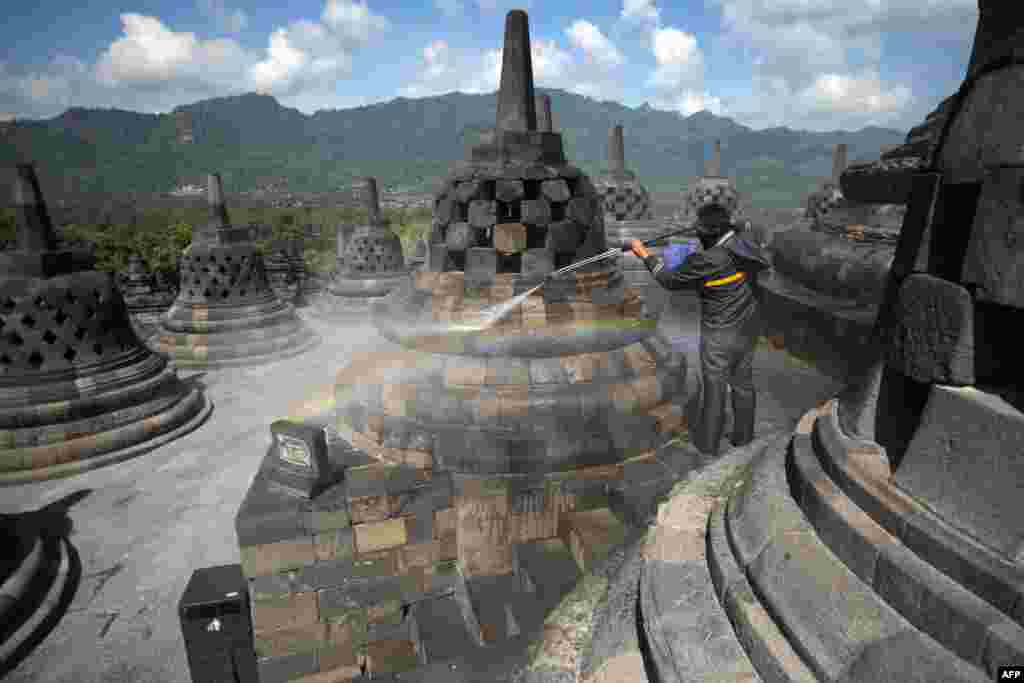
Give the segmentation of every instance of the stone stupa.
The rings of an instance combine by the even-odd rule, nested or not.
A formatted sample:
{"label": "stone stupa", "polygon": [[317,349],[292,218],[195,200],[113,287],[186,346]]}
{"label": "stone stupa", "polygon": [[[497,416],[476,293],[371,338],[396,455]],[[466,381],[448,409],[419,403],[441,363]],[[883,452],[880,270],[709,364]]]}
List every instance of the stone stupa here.
{"label": "stone stupa", "polygon": [[[1000,668],[1024,662],[1024,397],[1018,333],[1024,323],[1024,203],[1020,190],[1024,175],[1024,98],[1020,98],[1024,18],[1013,3],[981,1],[979,22],[967,75],[923,157],[873,169],[874,182],[843,176],[844,195],[874,186],[873,201],[894,201],[910,167],[908,207],[870,343],[860,350],[857,371],[842,394],[805,414],[792,436],[772,442],[737,479],[735,493],[711,512],[707,527],[706,560],[717,596],[748,656],[744,673],[768,680],[986,682],[996,680]],[[641,604],[658,671],[700,679],[672,641],[678,623],[661,617],[658,610],[676,597],[672,584],[680,574],[647,565]]]}
{"label": "stone stupa", "polygon": [[128,269],[118,277],[118,284],[132,320],[142,338],[147,338],[158,325],[160,319],[170,307],[177,295],[169,289],[157,290],[154,286],[154,276],[147,268],[141,256],[133,253],[129,258]]}
{"label": "stone stupa", "polygon": [[406,264],[400,239],[392,230],[389,222],[381,210],[376,178],[364,178],[360,194],[363,206],[367,213],[366,223],[355,227],[338,227],[338,269],[326,292],[318,298],[319,308],[327,315],[368,315],[372,302],[386,296],[400,283],[409,277],[410,270]]}
{"label": "stone stupa", "polygon": [[[626,168],[624,150],[623,127],[617,124],[610,130],[608,150],[608,172],[595,180],[595,186],[603,198],[603,207],[607,240],[610,245],[622,243],[630,239],[647,240],[669,231],[663,222],[653,219],[649,194],[633,172]],[[623,273],[627,284],[642,291],[646,300],[656,297],[663,304],[667,297],[666,291],[655,282],[643,262],[631,253],[623,255]],[[667,244],[660,244],[648,249],[659,256]]]}
{"label": "stone stupa", "polygon": [[[655,469],[660,483],[666,471],[653,454],[681,428],[685,361],[657,332],[657,320],[642,317],[639,293],[624,286],[617,261],[600,262],[525,296],[553,268],[605,250],[601,196],[584,174],[565,161],[560,134],[537,131],[527,15],[518,9],[507,14],[496,129],[452,174],[436,199],[429,265],[374,304],[374,325],[397,347],[361,355],[337,375],[338,442],[327,448],[319,426],[274,424],[275,439],[236,519],[243,568],[249,580],[261,670],[303,676],[320,672],[337,680],[414,669],[495,644],[538,629],[565,581],[572,587],[580,567],[587,570],[624,537],[625,524],[610,510],[618,496],[654,497],[640,480]],[[318,635],[301,658],[274,646],[284,618]],[[497,303],[506,315],[490,326],[484,310]],[[443,642],[441,655],[428,642]]]}
{"label": "stone stupa", "polygon": [[57,248],[55,236],[32,164],[19,166],[15,180],[14,203],[18,221],[16,250],[0,252],[0,483],[19,483],[69,475],[136,456],[197,428],[212,409],[202,391],[182,383],[169,359],[146,348],[135,333],[113,275],[95,270],[91,251]]}
{"label": "stone stupa", "polygon": [[846,170],[846,145],[838,145],[833,156],[833,174],[830,180],[808,198],[806,219],[792,228],[774,233],[770,248],[774,268],[760,279],[765,299],[765,332],[775,347],[815,358],[817,367],[834,377],[845,378],[851,360],[866,343],[876,316],[905,212],[905,206],[847,196],[841,186],[841,178]]}
{"label": "stone stupa", "polygon": [[721,169],[721,142],[716,140],[710,157],[705,161],[704,172],[687,191],[684,196],[682,205],[675,215],[673,220],[680,228],[694,224],[701,209],[710,205],[717,205],[727,210],[733,218],[734,223],[739,224],[741,214],[738,190],[731,178],[723,175]]}
{"label": "stone stupa", "polygon": [[304,352],[319,343],[319,337],[299,319],[293,307],[277,298],[268,282],[262,257],[255,243],[256,236],[252,227],[236,228],[231,226],[223,196],[220,175],[213,174],[208,177],[208,199],[213,219],[208,225],[194,232],[192,242],[184,251],[180,261],[181,282],[178,297],[161,321],[158,333],[149,341],[159,350],[168,354],[181,365],[211,367],[269,362]]}

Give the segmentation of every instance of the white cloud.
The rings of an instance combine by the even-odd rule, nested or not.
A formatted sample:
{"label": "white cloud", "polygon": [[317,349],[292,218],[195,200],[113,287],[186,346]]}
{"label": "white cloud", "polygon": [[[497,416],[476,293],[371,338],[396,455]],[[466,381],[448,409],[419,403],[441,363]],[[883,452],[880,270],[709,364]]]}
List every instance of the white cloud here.
{"label": "white cloud", "polygon": [[823,111],[844,114],[863,114],[870,115],[897,112],[910,102],[911,98],[910,90],[905,87],[896,87],[890,90],[885,89],[879,78],[869,74],[860,77],[836,74],[823,74],[802,94],[801,98],[808,106]]}
{"label": "white cloud", "polygon": [[[455,49],[443,40],[435,40],[423,49],[421,66],[415,78],[399,91],[405,97],[423,97],[457,91],[468,93],[494,93],[499,86],[503,54],[502,48],[480,51]],[[542,87],[555,87],[573,89],[583,81],[579,78],[579,65],[575,62],[571,53],[561,48],[555,41],[533,39],[531,43],[531,61],[535,85]]]}
{"label": "white cloud", "polygon": [[623,7],[620,13],[620,18],[626,21],[638,23],[644,25],[656,25],[660,24],[660,9],[655,7],[652,0],[624,0]]}
{"label": "white cloud", "polygon": [[198,0],[197,4],[204,15],[214,20],[222,30],[231,33],[237,33],[245,29],[248,23],[247,13],[240,9],[231,9],[226,6],[223,0]]}
{"label": "white cloud", "polygon": [[366,2],[354,2],[350,0],[328,0],[322,15],[322,22],[344,41],[348,41],[353,45],[361,45],[366,43],[376,34],[387,30],[391,24],[384,17],[371,12]]}
{"label": "white cloud", "polygon": [[657,28],[652,35],[652,51],[655,57],[657,67],[648,80],[648,85],[658,90],[674,90],[686,85],[698,85],[702,83],[704,71],[704,58],[695,36],[675,28]]}
{"label": "white cloud", "polygon": [[194,33],[176,33],[170,30],[157,18],[131,13],[120,15],[124,36],[114,41],[101,57],[97,66],[99,78],[107,83],[167,81],[178,75],[179,70],[191,63],[200,43]]}
{"label": "white cloud", "polygon": [[570,44],[584,53],[584,58],[587,63],[592,63],[603,68],[609,68],[621,65],[625,60],[623,55],[600,30],[597,26],[585,20],[575,20],[566,31]]}

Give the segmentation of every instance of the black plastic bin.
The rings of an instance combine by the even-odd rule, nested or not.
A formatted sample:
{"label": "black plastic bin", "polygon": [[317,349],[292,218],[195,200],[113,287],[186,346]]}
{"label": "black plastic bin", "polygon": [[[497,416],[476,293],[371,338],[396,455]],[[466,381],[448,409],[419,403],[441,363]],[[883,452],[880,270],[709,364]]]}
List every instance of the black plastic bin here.
{"label": "black plastic bin", "polygon": [[258,679],[246,580],[239,564],[201,568],[193,572],[179,604],[179,614],[192,683],[258,683]]}

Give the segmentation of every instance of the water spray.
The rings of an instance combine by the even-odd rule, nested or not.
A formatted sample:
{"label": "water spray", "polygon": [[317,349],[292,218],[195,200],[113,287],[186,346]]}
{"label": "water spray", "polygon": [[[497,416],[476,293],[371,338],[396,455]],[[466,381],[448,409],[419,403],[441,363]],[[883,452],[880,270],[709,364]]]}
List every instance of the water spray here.
{"label": "water spray", "polygon": [[[481,323],[473,329],[482,329],[494,324],[516,307],[524,302],[528,297],[551,281],[589,265],[616,257],[622,253],[630,251],[629,241],[621,245],[587,258],[581,260],[547,274],[540,283],[504,302],[482,311]],[[660,235],[642,242],[643,246],[648,247],[671,237],[684,234],[695,235],[695,229],[692,225],[688,227]]]}

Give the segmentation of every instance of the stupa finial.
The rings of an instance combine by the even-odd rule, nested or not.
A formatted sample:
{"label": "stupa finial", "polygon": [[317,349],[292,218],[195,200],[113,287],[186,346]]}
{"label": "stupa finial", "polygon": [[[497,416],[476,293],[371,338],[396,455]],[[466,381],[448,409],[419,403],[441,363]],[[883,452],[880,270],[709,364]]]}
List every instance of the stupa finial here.
{"label": "stupa finial", "polygon": [[528,20],[527,13],[523,10],[512,10],[507,14],[505,29],[502,68],[498,97],[496,128],[501,130],[512,131],[537,131],[537,121]]}
{"label": "stupa finial", "polygon": [[23,251],[48,251],[56,248],[56,237],[39,184],[33,164],[18,164],[13,191],[13,202],[17,215],[17,249]]}
{"label": "stupa finial", "polygon": [[207,201],[212,217],[219,227],[225,227],[230,225],[230,220],[228,214],[223,192],[221,175],[218,173],[212,173],[207,175]]}
{"label": "stupa finial", "polygon": [[623,136],[623,125],[615,125],[611,130],[609,138],[608,158],[609,168],[612,175],[621,175],[625,173],[624,141]]}
{"label": "stupa finial", "polygon": [[379,223],[381,218],[378,189],[376,179],[372,177],[365,177],[362,197],[363,201],[363,205],[367,212],[368,216],[368,224],[375,225]]}
{"label": "stupa finial", "polygon": [[712,154],[706,163],[704,175],[708,177],[717,177],[721,176],[721,147],[720,140],[716,140],[713,147]]}
{"label": "stupa finial", "polygon": [[834,151],[833,160],[833,165],[831,182],[837,187],[839,186],[841,177],[847,166],[847,144],[837,144]]}
{"label": "stupa finial", "polygon": [[541,95],[536,97],[537,130],[540,132],[553,132],[553,120],[551,108],[551,99],[549,95]]}

